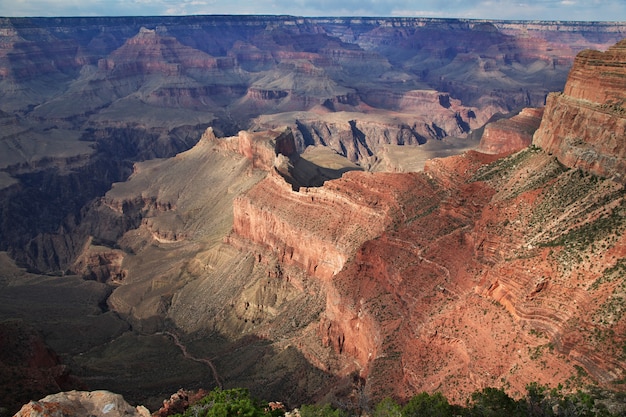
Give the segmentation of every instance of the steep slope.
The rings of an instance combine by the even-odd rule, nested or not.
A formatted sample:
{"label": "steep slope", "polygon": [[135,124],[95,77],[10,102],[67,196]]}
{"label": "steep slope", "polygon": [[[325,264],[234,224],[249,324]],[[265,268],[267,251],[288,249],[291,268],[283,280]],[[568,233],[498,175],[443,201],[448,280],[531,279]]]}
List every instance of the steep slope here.
{"label": "steep slope", "polygon": [[[301,339],[313,339],[315,332],[310,329],[323,307],[324,294],[319,285],[302,271],[281,263],[263,247],[238,246],[236,238],[229,236],[233,223],[233,200],[273,171],[287,190],[292,188],[279,174],[307,179],[298,169],[323,171],[332,178],[333,169],[319,166],[296,154],[293,136],[289,130],[248,133],[218,140],[209,128],[193,148],[170,159],[148,161],[136,165],[134,173],[127,182],[117,184],[84,214],[85,224],[100,226],[88,229],[90,236],[70,270],[87,278],[100,280],[113,287],[106,306],[132,325],[132,329],[111,343],[95,346],[79,355],[68,352],[73,367],[86,376],[92,389],[109,388],[152,407],[161,403],[159,398],[176,385],[194,388],[219,386],[223,384],[247,386],[258,396],[268,397],[285,396],[284,386],[293,387],[285,399],[295,404],[324,395],[338,379],[325,370],[312,366],[292,344]],[[140,357],[145,364],[162,359],[177,370],[165,376],[158,367],[145,366],[133,374],[124,373],[125,362]],[[331,161],[339,177],[343,169],[332,157],[317,158]],[[274,375],[272,383],[259,383],[269,374]],[[344,159],[346,169],[357,168]]]}
{"label": "steep slope", "polygon": [[[393,176],[395,185],[387,184],[389,174],[366,174],[390,193],[380,194],[360,173],[351,173],[343,179],[329,182],[310,196],[305,189],[297,193],[261,182],[236,203],[234,232],[256,243],[268,242],[284,265],[296,265],[323,279],[328,296],[317,334],[345,365],[337,367],[336,358],[324,365],[344,375],[356,371],[366,382],[365,394],[378,399],[388,395],[406,398],[420,391],[441,391],[458,401],[482,386],[499,386],[516,393],[533,381],[563,386],[572,390],[590,382],[620,390],[626,368],[623,352],[624,332],[622,268],[626,249],[624,213],[626,193],[621,183],[582,170],[540,148],[543,129],[536,132],[534,145],[503,159],[474,152],[427,163],[423,174]],[[333,216],[352,220],[360,217],[327,211],[341,195],[341,201],[375,202],[390,218],[381,225],[386,230],[371,241],[365,236],[348,247],[341,240],[350,235]],[[527,112],[492,133],[497,136],[515,125],[523,138],[538,121],[534,112]],[[586,124],[585,129],[597,129],[618,137],[618,145],[611,149],[610,157],[619,157],[623,151],[623,134],[609,125]],[[599,56],[611,62],[621,62],[623,49],[618,46]],[[604,166],[616,179],[624,171],[617,165]],[[547,130],[552,116],[548,107],[541,126]],[[550,138],[557,144],[567,143],[567,136],[556,134]],[[345,188],[341,184],[357,178],[360,186]],[[626,85],[614,87],[622,101]],[[297,248],[295,241],[305,239],[311,243]],[[332,192],[340,194],[331,198],[315,198]],[[620,125],[625,119],[617,114],[615,124]],[[582,52],[578,58],[584,61],[589,52]],[[577,135],[576,123],[568,131]],[[340,254],[349,261],[336,262]],[[585,101],[580,113],[591,106]],[[594,63],[604,68],[601,58]],[[332,265],[320,270],[317,265]],[[396,210],[384,210],[391,204]]]}
{"label": "steep slope", "polygon": [[[471,392],[485,386],[496,386],[520,392],[532,381],[577,388],[591,381],[618,389],[625,367],[620,347],[623,343],[620,269],[624,261],[624,191],[621,185],[565,168],[543,151],[528,149],[503,160],[484,165],[495,158],[473,153],[430,163],[425,173],[411,179],[398,174],[400,182],[423,181],[418,193],[404,194],[412,202],[395,214],[395,225],[378,238],[364,243],[336,275],[326,281],[327,301],[318,332],[319,336],[347,364],[356,359],[358,367],[336,368],[333,361],[326,364],[339,372],[359,372],[372,399],[390,395],[406,397],[422,390],[439,390],[460,401]],[[297,249],[283,256],[282,248],[296,232],[288,232],[284,238],[273,237],[274,247],[285,264],[302,263]],[[299,249],[318,256],[307,265],[326,262],[341,245],[329,243],[321,255],[312,244]],[[306,209],[307,223],[327,224],[322,201],[319,208]],[[275,234],[298,226],[297,214],[291,209],[292,220],[282,227],[274,226]],[[360,193],[361,200],[377,194]]]}
{"label": "steep slope", "polygon": [[546,106],[546,115],[535,140],[537,145],[554,154],[561,162],[573,168],[578,167],[601,176],[615,177],[619,181],[624,182],[624,173],[626,169],[626,156],[623,144],[626,133],[626,120],[624,106],[624,89],[626,85],[626,60],[625,55],[626,41],[625,39],[603,52],[588,50],[580,53],[576,59],[563,94],[550,94]]}
{"label": "steep slope", "polygon": [[538,128],[542,120],[544,109],[527,108],[511,118],[502,119],[486,125],[479,144],[478,150],[485,153],[502,154],[509,154],[523,149],[531,144],[533,139],[533,135]]}
{"label": "steep slope", "polygon": [[[125,271],[122,284],[111,296],[108,303],[117,311],[140,320],[152,317],[161,321],[159,311],[174,291],[184,283],[180,276],[196,255],[219,243],[232,225],[232,200],[242,191],[261,179],[265,174],[264,170],[254,169],[252,157],[259,158],[263,155],[249,152],[250,160],[238,152],[241,147],[237,145],[235,150],[225,149],[228,140],[218,140],[209,129],[194,148],[171,159],[146,162],[136,166],[135,171],[128,182],[115,184],[90,215],[103,219],[110,218],[112,226],[103,228],[106,234],[117,229],[117,235],[113,240],[118,241],[125,253],[122,265]],[[159,255],[164,249],[174,257],[174,262]],[[279,133],[260,134],[267,141]],[[243,142],[248,135],[242,132],[236,143]],[[144,294],[142,303],[137,303],[138,294]],[[96,241],[103,241],[102,236],[95,234]],[[182,188],[180,182],[184,177],[186,183]],[[120,229],[120,225],[128,225],[126,229]],[[161,277],[155,279],[155,272]]]}

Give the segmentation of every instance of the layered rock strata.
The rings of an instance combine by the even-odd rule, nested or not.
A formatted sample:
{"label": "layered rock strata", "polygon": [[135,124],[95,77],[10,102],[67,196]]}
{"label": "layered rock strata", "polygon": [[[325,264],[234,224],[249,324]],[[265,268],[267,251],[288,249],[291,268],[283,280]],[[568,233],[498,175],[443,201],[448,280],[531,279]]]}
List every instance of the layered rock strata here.
{"label": "layered rock strata", "polygon": [[[220,141],[209,131],[195,147],[172,158],[137,164],[130,180],[117,185],[83,210],[84,199],[58,215],[41,236],[29,234],[24,262],[47,271],[74,272],[115,286],[109,299],[104,284],[69,277],[40,279],[76,288],[75,281],[100,288],[97,296],[76,297],[97,304],[72,315],[72,328],[49,333],[93,383],[119,387],[136,396],[161,392],[163,373],[148,365],[126,373],[127,356],[164,364],[171,381],[246,384],[266,393],[288,395],[293,402],[323,397],[366,401],[389,395],[404,399],[424,390],[440,390],[459,402],[476,389],[496,385],[520,393],[531,380],[577,389],[590,381],[620,388],[626,368],[619,348],[624,345],[624,190],[620,183],[567,166],[595,167],[569,161],[560,148],[578,146],[576,134],[551,136],[549,142],[503,159],[475,152],[429,162],[423,174],[354,173],[354,164],[340,163],[327,169],[293,155],[305,146],[332,142],[336,153],[374,167],[378,145],[402,146],[469,132],[495,113],[543,103],[547,91],[561,88],[575,48],[589,47],[588,33],[600,47],[623,31],[621,24],[566,26],[567,44],[549,38],[550,25],[427,19],[335,19],[189,17],[175,18],[23,20],[3,18],[8,42],[1,42],[2,104],[4,125],[21,136],[20,126],[48,120],[34,132],[91,141],[98,160],[118,160],[95,171],[109,183],[125,176],[132,160],[164,156],[193,146],[195,129],[212,123],[217,130],[233,131],[265,111],[273,113],[268,123],[292,126],[292,137],[283,131],[244,133]],[[60,164],[24,151],[14,179],[4,170],[3,209],[45,214],[21,188],[55,198],[36,198],[43,208],[66,208],[61,196],[75,196],[82,160],[61,166],[73,172],[56,187],[58,177],[37,174],[42,162],[53,169]],[[598,106],[573,90],[566,100],[569,122],[560,132],[612,130],[619,133],[619,78],[611,75],[602,86],[613,95]],[[614,178],[620,176],[621,135],[582,153],[599,156]],[[7,285],[2,293],[20,300],[29,291]],[[41,311],[63,312],[66,298]],[[78,145],[75,155],[91,155],[91,147]],[[609,67],[592,56],[584,66]],[[4,229],[16,232],[15,223],[9,215]],[[5,136],[13,153],[21,142]],[[88,342],[80,343],[58,336],[70,334]],[[120,324],[120,317],[132,324],[133,333]],[[299,162],[308,175],[294,175]],[[151,57],[140,57],[143,46]],[[407,122],[421,111],[418,122]],[[87,200],[106,191],[99,188]]]}
{"label": "layered rock strata", "polygon": [[416,185],[410,177],[401,179],[395,174],[348,172],[340,179],[329,182],[319,188],[302,188],[298,191],[293,191],[281,176],[271,175],[233,202],[234,217],[233,232],[240,236],[278,251],[278,257],[282,262],[298,265],[309,274],[322,279],[329,279],[343,268],[346,261],[363,242],[374,238],[384,231],[403,208],[406,190]]}
{"label": "layered rock strata", "polygon": [[511,118],[502,119],[486,125],[478,148],[481,152],[504,155],[519,151],[528,146],[532,143],[533,135],[538,128],[542,120],[543,112],[543,108],[527,108]]}
{"label": "layered rock strata", "polygon": [[626,116],[624,91],[626,90],[626,39],[613,46],[605,52],[587,50],[582,52],[577,56],[563,93],[554,93],[549,96],[541,126],[535,136],[533,143],[552,153],[565,165],[575,168],[579,167],[600,176],[613,177],[622,182],[626,181],[624,177],[626,170],[626,149],[624,142],[626,135]]}
{"label": "layered rock strata", "polygon": [[[547,92],[561,88],[575,52],[584,47],[606,47],[626,31],[621,23],[575,24],[540,22],[498,22],[438,19],[311,19],[282,16],[198,16],[192,17],[86,18],[3,18],[0,22],[0,62],[3,136],[0,141],[2,159],[0,179],[4,191],[0,216],[16,228],[3,227],[0,247],[11,252],[20,263],[36,271],[62,273],[75,259],[87,236],[77,236],[75,220],[91,199],[102,196],[114,181],[124,180],[133,161],[165,156],[190,148],[209,123],[222,135],[228,136],[250,126],[292,126],[299,152],[312,144],[331,144],[336,151],[367,167],[375,165],[382,144],[414,145],[451,136],[466,136],[498,112],[507,113],[527,105],[542,105]],[[49,223],[31,218],[17,220],[15,213],[49,213]],[[68,182],[81,184],[82,195],[68,196],[64,189]],[[86,170],[97,171],[98,184],[90,186],[76,176],[87,177]],[[264,125],[252,120],[268,112],[276,118]],[[325,115],[352,112],[348,119],[335,122]],[[554,34],[565,30],[568,36],[557,40]],[[301,118],[284,112],[306,112]],[[75,204],[58,204],[58,198]]]}
{"label": "layered rock strata", "polygon": [[[338,372],[357,372],[366,382],[366,395],[408,397],[421,390],[440,390],[458,401],[483,386],[499,386],[521,393],[528,382],[563,384],[573,390],[590,382],[617,388],[626,372],[626,365],[618,347],[624,343],[623,286],[621,275],[625,257],[624,188],[620,182],[598,176],[594,168],[572,164],[558,152],[525,146],[542,112],[529,109],[510,121],[495,124],[482,146],[507,154],[524,147],[506,158],[476,152],[428,162],[423,173],[380,177],[375,174],[351,173],[320,188],[299,193],[289,189],[277,176],[264,180],[235,202],[234,232],[245,239],[274,248],[281,263],[295,265],[322,279],[327,293],[326,306],[317,330],[322,342],[347,362]],[[368,227],[352,247],[341,239],[349,233],[331,207],[340,207]],[[568,133],[553,135],[553,143],[567,146],[568,137],[594,128],[611,137],[613,124],[602,124],[591,116],[586,126],[570,125]],[[373,216],[365,223],[371,208],[384,215],[376,230]],[[604,165],[615,179],[624,171],[617,165]],[[541,125],[545,129],[553,115],[549,105]],[[616,145],[606,157],[619,158],[623,148]],[[535,145],[541,145],[541,128],[535,135]],[[385,185],[383,194],[369,179]],[[578,103],[577,111],[583,115],[588,107]],[[368,238],[369,229],[378,236]],[[619,46],[606,55],[611,58]],[[307,245],[295,245],[306,239]]]}
{"label": "layered rock strata", "polygon": [[[403,397],[422,390],[437,389],[459,400],[480,387],[505,385],[520,391],[531,381],[574,386],[591,381],[612,387],[623,377],[625,366],[615,348],[622,343],[623,316],[613,297],[620,297],[622,285],[617,273],[624,257],[623,221],[618,220],[623,212],[624,192],[620,185],[567,171],[553,158],[538,150],[525,150],[500,163],[485,164],[496,159],[478,154],[432,161],[416,190],[420,204],[409,206],[380,237],[364,242],[339,272],[327,280],[327,304],[318,329],[322,341],[344,359],[356,358],[358,366],[344,368],[356,372],[367,381],[367,392],[375,398],[390,395]],[[310,222],[326,219],[321,209],[308,210]],[[589,233],[582,244],[575,240],[580,233]],[[585,370],[585,377],[578,376],[576,366]],[[274,246],[280,248],[287,239],[282,237]]]}

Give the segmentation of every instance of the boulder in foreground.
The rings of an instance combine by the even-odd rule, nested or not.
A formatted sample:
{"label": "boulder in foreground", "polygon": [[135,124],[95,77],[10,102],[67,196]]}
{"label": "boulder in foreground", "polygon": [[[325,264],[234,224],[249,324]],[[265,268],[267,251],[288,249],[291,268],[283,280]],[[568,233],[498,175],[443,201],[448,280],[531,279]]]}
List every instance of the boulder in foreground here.
{"label": "boulder in foreground", "polygon": [[148,409],[142,406],[134,407],[127,403],[121,395],[112,393],[108,391],[101,390],[92,392],[78,391],[72,391],[49,395],[38,401],[31,401],[22,407],[21,410],[13,417],[64,417],[68,416],[115,417],[121,416],[132,417],[148,417],[151,415]]}

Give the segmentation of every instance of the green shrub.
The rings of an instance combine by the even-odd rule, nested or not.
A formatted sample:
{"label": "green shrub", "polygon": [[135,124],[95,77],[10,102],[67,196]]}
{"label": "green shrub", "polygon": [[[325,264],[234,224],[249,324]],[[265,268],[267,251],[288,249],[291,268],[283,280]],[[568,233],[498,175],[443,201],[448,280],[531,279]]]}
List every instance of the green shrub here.
{"label": "green shrub", "polygon": [[329,403],[324,405],[302,405],[300,411],[301,417],[346,417],[346,414],[343,410],[334,408]]}
{"label": "green shrub", "polygon": [[510,397],[501,389],[488,387],[478,392],[474,392],[471,397],[471,402],[468,406],[467,415],[474,417],[494,417],[505,416],[509,417],[526,416],[526,404],[524,400],[517,401]]}
{"label": "green shrub", "polygon": [[384,398],[381,402],[377,404],[374,410],[373,409],[372,417],[403,417],[402,410],[399,404],[390,398]]}
{"label": "green shrub", "polygon": [[240,388],[224,390],[216,388],[195,404],[187,409],[185,413],[175,415],[178,417],[278,417],[285,413],[281,410],[270,410],[267,403],[260,402],[250,397],[248,390]]}
{"label": "green shrub", "polygon": [[457,413],[456,407],[451,406],[445,396],[439,392],[429,395],[426,391],[415,396],[406,404],[402,410],[403,417],[451,417],[456,415]]}

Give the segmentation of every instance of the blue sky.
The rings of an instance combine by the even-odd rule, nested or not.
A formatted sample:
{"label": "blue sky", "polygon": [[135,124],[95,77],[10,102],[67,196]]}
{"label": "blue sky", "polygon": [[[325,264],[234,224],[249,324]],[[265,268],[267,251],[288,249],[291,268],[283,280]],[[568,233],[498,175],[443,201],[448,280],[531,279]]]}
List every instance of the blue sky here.
{"label": "blue sky", "polygon": [[504,19],[545,20],[626,21],[626,0],[0,0],[0,16],[113,16],[136,15],[182,15],[205,14],[284,14],[300,16],[405,16]]}

